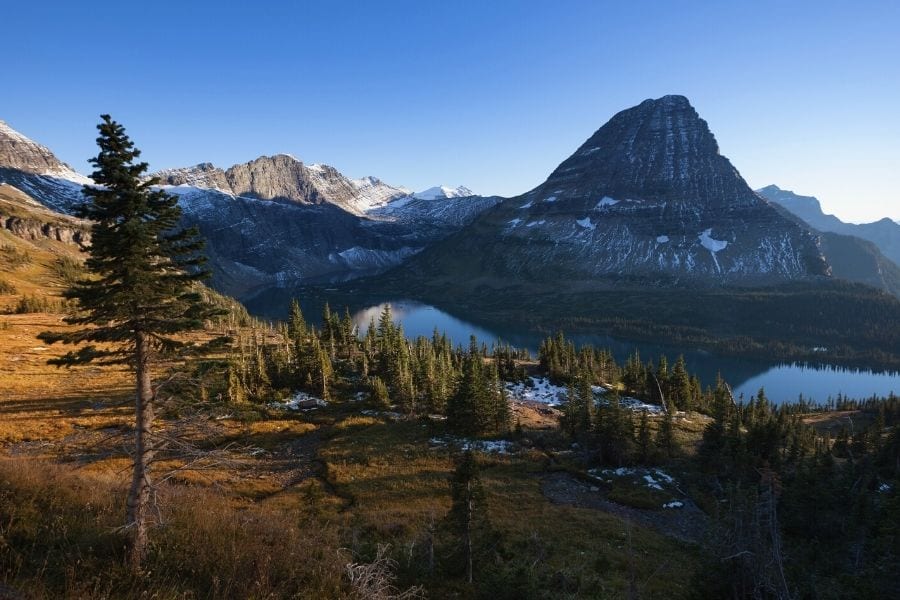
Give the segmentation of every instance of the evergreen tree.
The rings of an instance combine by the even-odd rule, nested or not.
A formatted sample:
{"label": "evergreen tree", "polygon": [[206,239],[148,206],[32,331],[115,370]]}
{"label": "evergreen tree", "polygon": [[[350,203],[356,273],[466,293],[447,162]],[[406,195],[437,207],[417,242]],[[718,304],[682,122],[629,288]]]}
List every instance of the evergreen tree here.
{"label": "evergreen tree", "polygon": [[134,370],[136,382],[135,452],[131,485],[128,493],[126,527],[130,537],[130,564],[139,571],[148,551],[151,493],[150,466],[154,456],[153,425],[157,389],[153,385],[152,366],[161,355],[173,356],[207,348],[196,348],[176,337],[179,333],[202,328],[205,320],[225,313],[204,301],[196,289],[196,282],[206,276],[199,253],[203,246],[195,229],[177,230],[180,213],[176,197],[152,187],[159,181],[145,178],[148,164],[136,161],[140,155],[120,124],[103,114],[97,141],[100,151],[91,161],[95,168],[92,177],[97,186],[84,186],[83,192],[87,199],[77,213],[92,222],[92,240],[85,266],[91,278],[79,280],[63,293],[67,299],[77,300],[80,312],[65,319],[67,323],[86,327],[67,333],[44,332],[40,338],[48,343],[87,344],[53,362],[65,366],[97,361],[101,364],[127,364]]}
{"label": "evergreen tree", "polygon": [[303,315],[299,301],[295,298],[291,302],[288,325],[288,334],[295,343],[300,341],[307,336],[307,325]]}

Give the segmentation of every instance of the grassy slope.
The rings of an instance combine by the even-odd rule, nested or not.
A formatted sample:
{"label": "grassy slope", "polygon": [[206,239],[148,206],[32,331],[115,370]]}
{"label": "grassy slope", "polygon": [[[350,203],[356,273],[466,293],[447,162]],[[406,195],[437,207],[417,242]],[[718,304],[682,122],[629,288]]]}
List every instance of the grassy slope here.
{"label": "grassy slope", "polygon": [[[371,558],[376,543],[392,543],[404,586],[422,581],[433,597],[469,597],[473,590],[440,572],[423,576],[418,559],[429,524],[441,520],[450,504],[447,481],[452,465],[447,451],[430,446],[431,431],[422,424],[360,415],[361,405],[342,400],[322,411],[301,415],[227,406],[214,400],[201,409],[181,403],[164,406],[160,431],[205,450],[220,448],[197,470],[181,470],[159,489],[164,527],[156,529],[151,578],[135,578],[123,568],[122,536],[115,529],[122,522],[124,490],[127,483],[131,380],[126,369],[90,366],[60,371],[45,362],[65,349],[45,346],[34,337],[46,329],[66,329],[59,313],[29,313],[0,315],[0,558],[0,579],[32,597],[132,597],[150,588],[163,597],[339,597],[347,592],[342,566],[351,560]],[[699,551],[646,526],[632,525],[604,511],[551,503],[540,491],[549,458],[534,449],[513,456],[486,457],[483,477],[493,523],[502,536],[506,558],[525,569],[527,583],[551,598],[560,584],[576,596],[624,595],[631,572],[645,598],[686,596]],[[0,262],[0,276],[17,290],[0,298],[0,311],[13,308],[24,294],[57,301],[63,284],[54,267],[60,257],[78,257],[77,248],[49,240],[27,241],[0,230],[0,246],[28,259]],[[188,459],[173,451],[156,467],[159,474],[187,465]]]}

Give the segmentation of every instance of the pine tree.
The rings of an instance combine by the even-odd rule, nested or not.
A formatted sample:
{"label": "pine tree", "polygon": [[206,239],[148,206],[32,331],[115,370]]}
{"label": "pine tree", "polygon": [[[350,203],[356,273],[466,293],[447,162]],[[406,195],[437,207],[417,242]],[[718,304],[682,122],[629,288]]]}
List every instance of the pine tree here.
{"label": "pine tree", "polygon": [[136,161],[141,154],[126,134],[123,126],[102,114],[97,141],[100,151],[90,162],[96,167],[92,177],[97,185],[83,187],[87,201],[79,209],[79,216],[92,221],[92,241],[85,267],[92,277],[80,280],[64,292],[66,298],[78,301],[80,312],[65,319],[67,323],[86,327],[67,333],[44,332],[40,337],[46,342],[82,345],[78,351],[72,351],[52,362],[63,367],[96,361],[102,364],[127,364],[134,370],[136,383],[135,450],[132,480],[127,499],[126,528],[130,536],[130,564],[139,571],[148,551],[151,493],[150,467],[154,457],[153,428],[155,395],[151,367],[159,357],[209,349],[192,346],[175,337],[180,333],[202,328],[205,320],[225,313],[204,302],[196,287],[196,282],[206,276],[199,253],[203,246],[195,229],[176,229],[181,214],[176,197],[156,188],[157,180],[145,180],[148,163]]}

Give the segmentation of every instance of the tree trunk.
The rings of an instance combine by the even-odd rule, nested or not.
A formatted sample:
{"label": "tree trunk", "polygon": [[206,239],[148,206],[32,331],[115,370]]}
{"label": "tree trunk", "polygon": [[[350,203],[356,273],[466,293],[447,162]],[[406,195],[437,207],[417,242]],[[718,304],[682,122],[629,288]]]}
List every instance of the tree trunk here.
{"label": "tree trunk", "polygon": [[473,583],[473,559],[472,536],[473,506],[473,494],[471,480],[467,484],[467,508],[465,530],[466,562],[468,583]]}
{"label": "tree trunk", "polygon": [[150,369],[150,344],[146,333],[137,333],[136,338],[136,394],[135,417],[135,452],[133,460],[133,476],[127,499],[126,527],[130,537],[129,562],[134,571],[140,571],[147,555],[149,542],[148,527],[149,514],[151,499],[151,489],[149,476],[150,464],[153,458],[153,447],[151,437],[151,430],[154,417],[153,404],[153,393]]}

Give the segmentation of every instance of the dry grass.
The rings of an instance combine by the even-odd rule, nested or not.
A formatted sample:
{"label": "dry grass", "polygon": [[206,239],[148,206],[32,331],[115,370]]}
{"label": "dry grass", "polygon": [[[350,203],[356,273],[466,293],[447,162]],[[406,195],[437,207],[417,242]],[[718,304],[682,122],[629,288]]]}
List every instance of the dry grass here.
{"label": "dry grass", "polygon": [[14,583],[31,598],[98,598],[121,597],[186,598],[265,598],[278,597],[341,598],[342,563],[336,529],[326,524],[291,517],[263,505],[236,504],[231,499],[202,488],[171,486],[160,491],[162,526],[156,529],[148,577],[135,577],[124,567],[123,536],[116,530],[122,519],[124,490],[119,477],[108,471],[85,471],[27,460],[0,460],[0,549],[0,579]]}

